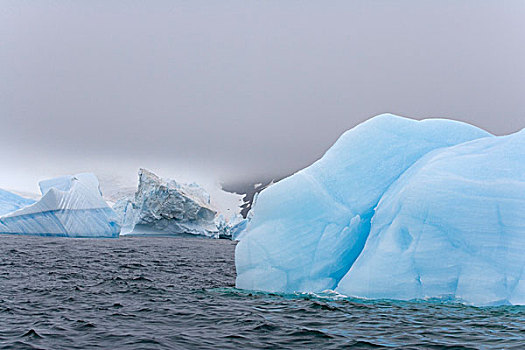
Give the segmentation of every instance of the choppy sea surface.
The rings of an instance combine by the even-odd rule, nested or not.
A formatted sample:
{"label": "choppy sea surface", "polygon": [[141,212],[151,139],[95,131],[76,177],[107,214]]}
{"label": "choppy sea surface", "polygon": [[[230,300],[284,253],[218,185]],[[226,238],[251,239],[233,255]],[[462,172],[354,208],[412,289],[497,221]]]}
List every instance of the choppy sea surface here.
{"label": "choppy sea surface", "polygon": [[525,307],[513,306],[480,308],[453,303],[430,301],[422,302],[370,301],[340,298],[329,295],[279,295],[235,290],[234,242],[183,237],[169,238],[125,238],[109,240],[96,240],[0,235],[0,349],[238,349],[242,348],[317,349],[357,348],[454,349],[525,349]]}

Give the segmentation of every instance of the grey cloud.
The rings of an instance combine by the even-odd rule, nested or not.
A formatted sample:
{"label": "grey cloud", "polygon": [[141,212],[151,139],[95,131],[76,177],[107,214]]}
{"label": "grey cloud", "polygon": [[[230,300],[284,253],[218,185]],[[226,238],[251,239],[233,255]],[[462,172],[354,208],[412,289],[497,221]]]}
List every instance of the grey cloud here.
{"label": "grey cloud", "polygon": [[71,159],[88,167],[97,160],[106,159],[108,168],[112,168],[112,159],[129,159],[133,166],[153,162],[171,167],[195,164],[226,181],[254,180],[290,173],[313,162],[347,129],[376,114],[390,112],[415,118],[444,117],[466,121],[498,134],[513,132],[525,126],[525,24],[525,3],[521,1],[218,1],[85,1],[81,2],[49,1],[31,2],[3,1],[0,11],[0,115],[2,131],[0,156],[34,159],[36,152],[43,161],[65,169]]}

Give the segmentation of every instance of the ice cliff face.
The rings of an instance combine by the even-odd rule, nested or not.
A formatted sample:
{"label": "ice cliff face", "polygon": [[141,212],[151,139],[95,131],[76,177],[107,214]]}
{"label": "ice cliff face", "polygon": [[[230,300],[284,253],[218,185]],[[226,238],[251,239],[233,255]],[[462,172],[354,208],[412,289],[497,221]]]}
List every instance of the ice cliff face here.
{"label": "ice cliff face", "polygon": [[196,184],[185,185],[172,180],[163,180],[151,172],[145,169],[139,169],[139,185],[134,197],[119,200],[114,207],[121,217],[123,229],[121,234],[155,234],[159,235],[174,234],[185,234],[200,235],[213,238],[218,238],[222,235],[228,235],[230,231],[229,221],[222,216],[217,215],[217,210],[212,206],[209,193]]}
{"label": "ice cliff face", "polygon": [[416,121],[391,115],[380,115],[346,132],[321,159],[309,167],[261,192],[253,209],[254,215],[236,249],[237,288],[282,292],[336,290],[349,296],[393,298],[403,299],[450,296],[478,304],[497,302],[523,303],[524,294],[522,271],[525,263],[524,178],[525,150],[522,133],[503,138],[495,137],[480,129],[464,123],[439,119]]}
{"label": "ice cliff face", "polygon": [[[118,237],[121,228],[116,221],[116,215],[102,198],[95,175],[86,173],[72,176],[66,176],[43,181],[39,183],[42,194],[42,198],[38,201],[15,199],[10,205],[18,206],[17,210],[3,214],[0,218],[0,233],[39,235],[50,236],[81,237],[104,237],[111,238]],[[2,195],[3,199],[8,198]]]}

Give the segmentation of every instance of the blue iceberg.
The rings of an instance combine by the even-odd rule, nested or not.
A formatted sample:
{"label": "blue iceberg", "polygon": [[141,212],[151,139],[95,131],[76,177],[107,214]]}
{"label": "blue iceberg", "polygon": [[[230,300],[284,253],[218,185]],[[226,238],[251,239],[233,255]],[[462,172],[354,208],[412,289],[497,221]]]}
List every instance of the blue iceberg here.
{"label": "blue iceberg", "polygon": [[375,211],[369,237],[361,254],[337,287],[337,291],[346,295],[371,298],[419,299],[427,297],[450,297],[478,305],[505,304],[525,304],[525,131],[504,137],[485,138],[429,153],[402,175],[384,194]]}
{"label": "blue iceberg", "polygon": [[16,194],[0,189],[0,215],[3,215],[12,212],[29,205],[33,204],[36,201],[26,198],[22,197]]}
{"label": "blue iceberg", "polygon": [[[36,202],[27,199],[25,203],[19,199],[12,202],[11,206],[18,206],[15,211],[3,212],[0,218],[0,233],[51,236],[78,237],[100,237],[115,238],[119,236],[120,228],[115,214],[103,199],[99,187],[98,180],[95,175],[87,173],[70,176],[65,176],[39,182],[42,198]],[[3,194],[1,198],[9,198]]]}
{"label": "blue iceberg", "polygon": [[504,303],[524,303],[525,291],[521,274],[525,265],[525,189],[524,177],[525,150],[522,133],[506,137],[497,137],[466,123],[441,119],[417,121],[388,114],[373,118],[345,133],[322,158],[310,166],[262,191],[253,208],[253,216],[236,249],[237,288],[281,292],[317,292],[330,289],[349,296],[405,299],[450,296],[477,304]]}

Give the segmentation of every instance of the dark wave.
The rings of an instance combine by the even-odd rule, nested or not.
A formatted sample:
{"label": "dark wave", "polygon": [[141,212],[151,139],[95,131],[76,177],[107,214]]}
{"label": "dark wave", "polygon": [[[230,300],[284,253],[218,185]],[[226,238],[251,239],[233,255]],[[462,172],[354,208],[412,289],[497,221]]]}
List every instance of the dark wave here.
{"label": "dark wave", "polygon": [[448,298],[410,301],[366,300],[345,297],[332,292],[313,294],[279,294],[235,289],[234,242],[223,240],[206,240],[187,238],[170,238],[98,240],[30,237],[1,235],[0,240],[0,349],[194,349],[250,349],[254,348],[297,349],[478,349],[522,348],[525,337],[525,306],[472,307]]}

